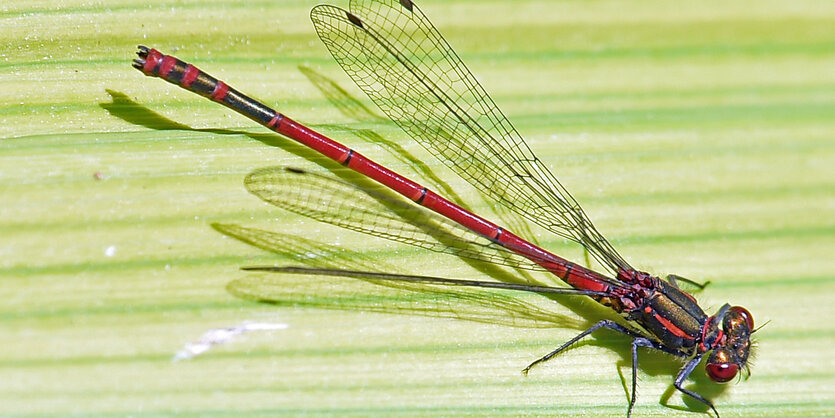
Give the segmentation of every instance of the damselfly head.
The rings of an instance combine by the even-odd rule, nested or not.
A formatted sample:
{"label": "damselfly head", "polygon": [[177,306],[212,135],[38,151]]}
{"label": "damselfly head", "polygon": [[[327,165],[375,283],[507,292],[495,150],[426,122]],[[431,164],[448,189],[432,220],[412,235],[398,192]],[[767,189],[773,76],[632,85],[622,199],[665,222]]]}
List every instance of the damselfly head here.
{"label": "damselfly head", "polygon": [[730,308],[724,316],[722,325],[724,335],[709,357],[706,366],[706,371],[711,380],[720,383],[728,382],[736,376],[740,368],[744,368],[748,359],[751,343],[750,337],[754,327],[753,316],[744,308],[735,306]]}

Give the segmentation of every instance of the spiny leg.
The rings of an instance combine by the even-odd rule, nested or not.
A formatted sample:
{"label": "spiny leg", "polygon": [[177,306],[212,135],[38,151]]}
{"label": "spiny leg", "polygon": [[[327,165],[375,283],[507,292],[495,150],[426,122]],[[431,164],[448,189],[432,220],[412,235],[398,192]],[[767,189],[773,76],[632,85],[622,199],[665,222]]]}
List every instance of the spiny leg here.
{"label": "spiny leg", "polygon": [[536,360],[523,369],[522,373],[527,375],[531,368],[538,364],[548,360],[566,349],[588,335],[601,328],[605,328],[628,335],[634,338],[643,338],[642,336],[611,320],[603,320],[579,334],[556,349],[542,357]]}
{"label": "spiny leg", "polygon": [[693,285],[697,287],[701,290],[712,282],[708,281],[701,283],[688,279],[684,277],[672,274],[668,274],[666,278],[668,282],[677,288],[680,288],[677,282],[680,281]]}
{"label": "spiny leg", "polygon": [[632,381],[631,396],[627,413],[627,417],[630,417],[633,408],[637,399],[637,375],[638,355],[637,351],[639,347],[658,348],[657,344],[643,337],[636,337],[632,343]]}
{"label": "spiny leg", "polygon": [[701,361],[703,355],[699,354],[687,362],[679,371],[674,382],[674,387],[683,393],[703,403],[712,409],[717,418],[719,418],[718,412],[712,403],[701,395],[683,387],[684,382]]}

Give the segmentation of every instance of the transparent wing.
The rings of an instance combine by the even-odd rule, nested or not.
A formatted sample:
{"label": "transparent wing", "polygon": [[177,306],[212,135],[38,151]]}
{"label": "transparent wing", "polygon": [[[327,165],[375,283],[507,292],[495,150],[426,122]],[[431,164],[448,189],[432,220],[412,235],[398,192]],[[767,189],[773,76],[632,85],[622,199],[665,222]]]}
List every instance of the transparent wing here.
{"label": "transparent wing", "polygon": [[510,267],[538,271],[545,271],[541,266],[486,239],[437,214],[393,196],[363,189],[338,179],[293,168],[279,167],[271,167],[253,171],[245,179],[245,185],[249,191],[261,199],[276,206],[313,219],[359,232],[439,252]]}
{"label": "transparent wing", "polygon": [[[244,299],[265,303],[356,311],[357,310],[459,319],[512,326],[536,328],[567,327],[582,328],[582,321],[555,313],[550,308],[553,302],[549,298],[525,296],[517,291],[490,290],[417,283],[399,282],[371,277],[343,277],[290,274],[255,274],[231,281],[227,286],[229,293]],[[212,224],[214,228],[223,234],[274,253],[297,264],[335,272],[339,269],[358,269],[368,271],[393,271],[397,268],[378,259],[371,259],[358,252],[299,237],[231,224]]]}
{"label": "transparent wing", "polygon": [[419,8],[408,0],[394,1],[353,0],[350,5],[351,13],[334,6],[322,5],[314,8],[310,15],[319,36],[335,59],[355,82],[392,120],[459,175],[492,198],[524,217],[556,234],[582,244],[601,264],[617,275],[618,269],[632,269],[594,227],[577,202],[533,153],[516,130],[453,50]]}

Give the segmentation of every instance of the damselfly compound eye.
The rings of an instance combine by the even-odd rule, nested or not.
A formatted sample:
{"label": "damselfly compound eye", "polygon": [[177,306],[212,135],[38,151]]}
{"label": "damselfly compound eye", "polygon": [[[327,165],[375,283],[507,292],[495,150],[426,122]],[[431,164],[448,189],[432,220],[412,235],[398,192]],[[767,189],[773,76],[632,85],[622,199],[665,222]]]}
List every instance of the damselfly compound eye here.
{"label": "damselfly compound eye", "polygon": [[711,380],[718,383],[724,383],[729,381],[736,376],[739,368],[736,364],[726,363],[719,364],[706,364],[706,371]]}
{"label": "damselfly compound eye", "polygon": [[746,322],[749,330],[754,330],[754,323],[752,314],[746,309],[739,306],[735,306],[730,309],[731,313],[736,313],[740,317]]}

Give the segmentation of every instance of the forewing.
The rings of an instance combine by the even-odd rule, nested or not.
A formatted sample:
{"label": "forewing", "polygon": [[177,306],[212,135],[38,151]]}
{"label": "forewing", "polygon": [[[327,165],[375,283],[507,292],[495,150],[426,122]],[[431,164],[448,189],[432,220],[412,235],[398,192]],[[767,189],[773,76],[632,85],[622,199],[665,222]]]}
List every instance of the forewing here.
{"label": "forewing", "polygon": [[318,34],[335,59],[362,90],[395,122],[423,146],[463,178],[501,204],[556,234],[580,243],[602,264],[615,273],[629,266],[592,224],[577,202],[533,153],[516,130],[453,50],[419,8],[409,1],[360,1],[351,1],[351,13],[334,6],[322,5],[314,8],[311,17]]}

